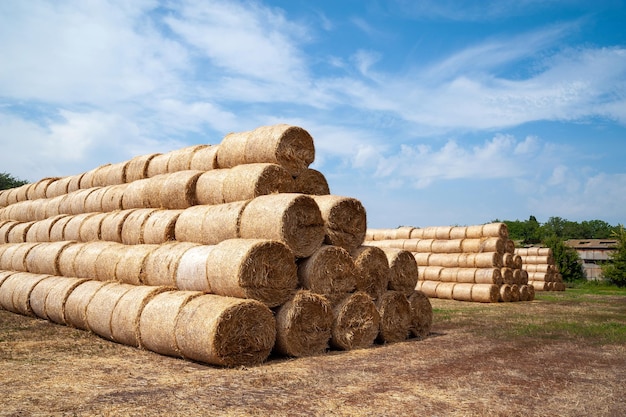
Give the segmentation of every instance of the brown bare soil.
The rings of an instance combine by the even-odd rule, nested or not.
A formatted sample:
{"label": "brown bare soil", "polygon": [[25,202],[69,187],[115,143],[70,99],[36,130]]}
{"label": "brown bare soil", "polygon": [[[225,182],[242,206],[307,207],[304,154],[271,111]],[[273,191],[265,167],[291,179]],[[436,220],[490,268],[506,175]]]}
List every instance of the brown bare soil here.
{"label": "brown bare soil", "polygon": [[427,338],[348,352],[331,351],[319,356],[295,359],[272,357],[263,365],[249,368],[224,369],[168,357],[106,341],[90,333],[0,310],[0,415],[5,416],[119,416],[193,416],[557,416],[626,416],[626,402],[622,400],[626,385],[626,297],[621,295],[588,295],[568,292],[561,294],[540,295],[534,302],[483,304],[431,299],[435,313],[432,334]]}

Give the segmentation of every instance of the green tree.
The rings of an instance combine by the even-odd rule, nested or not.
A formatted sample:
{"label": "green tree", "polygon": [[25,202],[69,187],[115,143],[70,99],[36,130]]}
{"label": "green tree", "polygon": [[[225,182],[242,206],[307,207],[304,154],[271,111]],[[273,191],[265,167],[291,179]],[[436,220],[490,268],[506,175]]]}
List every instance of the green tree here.
{"label": "green tree", "polygon": [[11,175],[7,173],[0,173],[0,190],[3,190],[18,187],[24,185],[28,183],[28,181],[26,181],[18,179]]}
{"label": "green tree", "polygon": [[544,241],[544,244],[551,249],[555,259],[555,263],[564,280],[568,282],[586,280],[582,266],[581,260],[576,250],[564,244],[563,240],[556,236],[551,236]]}
{"label": "green tree", "polygon": [[615,238],[617,241],[616,251],[610,256],[611,262],[602,265],[602,273],[605,279],[620,287],[626,287],[626,232],[623,225],[619,224],[617,230],[613,232],[611,237]]}

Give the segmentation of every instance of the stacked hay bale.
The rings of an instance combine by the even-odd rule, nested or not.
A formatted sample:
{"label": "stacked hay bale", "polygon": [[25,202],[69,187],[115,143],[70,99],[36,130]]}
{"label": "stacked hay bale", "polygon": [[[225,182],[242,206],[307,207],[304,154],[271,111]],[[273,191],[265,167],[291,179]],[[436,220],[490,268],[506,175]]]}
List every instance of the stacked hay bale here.
{"label": "stacked hay bale", "polygon": [[565,291],[565,286],[563,280],[555,261],[551,248],[545,247],[530,247],[528,248],[516,248],[514,253],[522,258],[522,267],[528,274],[529,285],[533,286],[536,291]]}
{"label": "stacked hay bale", "polygon": [[405,250],[391,253],[363,246],[366,227],[366,211],[357,199],[331,195],[322,173],[308,168],[314,157],[313,141],[308,132],[295,126],[278,125],[227,135],[219,145],[192,146],[164,154],[145,155],[117,164],[107,164],[77,176],[47,179],[0,193],[0,305],[7,310],[36,316],[91,331],[107,339],[171,355],[224,366],[248,365],[264,361],[272,350],[282,355],[301,356],[324,352],[329,345],[339,349],[365,348],[376,341],[393,342],[428,335],[433,314],[428,298],[415,290],[417,265]]}
{"label": "stacked hay bale", "polygon": [[522,259],[514,253],[514,245],[508,236],[508,230],[505,223],[490,223],[490,224],[466,226],[445,226],[420,228],[408,227],[401,227],[394,229],[368,229],[366,236],[366,244],[370,246],[399,248],[412,252],[419,267],[419,279],[416,289],[423,291],[429,297],[479,302],[518,301],[526,301],[534,299],[534,291],[529,287],[527,273],[522,268]]}

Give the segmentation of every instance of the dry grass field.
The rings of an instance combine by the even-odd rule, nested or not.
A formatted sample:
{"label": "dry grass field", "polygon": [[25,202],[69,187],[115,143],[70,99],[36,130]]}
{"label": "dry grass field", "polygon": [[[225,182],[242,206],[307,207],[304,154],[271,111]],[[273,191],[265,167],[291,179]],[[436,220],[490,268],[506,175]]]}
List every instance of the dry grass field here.
{"label": "dry grass field", "polygon": [[264,365],[248,368],[224,369],[163,356],[110,342],[89,333],[0,310],[0,415],[5,416],[192,416],[556,416],[626,416],[626,402],[622,399],[626,388],[626,292],[577,290],[568,289],[565,293],[539,293],[534,302],[484,304],[432,299],[435,316],[432,333],[428,338],[349,352],[332,351],[320,356],[296,359],[272,357]]}

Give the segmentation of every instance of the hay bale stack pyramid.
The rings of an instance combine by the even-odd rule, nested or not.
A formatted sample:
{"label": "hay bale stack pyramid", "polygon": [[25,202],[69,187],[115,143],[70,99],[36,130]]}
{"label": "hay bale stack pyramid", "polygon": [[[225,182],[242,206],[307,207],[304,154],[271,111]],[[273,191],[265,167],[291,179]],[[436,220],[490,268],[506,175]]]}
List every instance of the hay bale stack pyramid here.
{"label": "hay bale stack pyramid", "polygon": [[432,309],[427,296],[416,290],[417,264],[407,251],[389,251],[363,246],[366,229],[366,211],[357,199],[331,194],[323,174],[309,167],[315,156],[313,139],[303,128],[287,125],[275,125],[227,135],[218,145],[197,145],[161,154],[142,155],[124,162],[100,166],[82,174],[60,178],[45,178],[35,183],[0,192],[0,308],[94,332],[103,338],[163,354],[221,366],[253,365],[265,361],[271,353],[296,357],[322,353],[330,347],[345,350],[368,347],[376,341],[387,343],[428,335],[432,320]]}
{"label": "hay bale stack pyramid", "polygon": [[522,260],[522,267],[528,274],[529,285],[532,285],[536,291],[565,291],[565,286],[563,280],[555,261],[551,248],[543,247],[531,247],[527,248],[515,248],[515,254],[520,256]]}
{"label": "hay bale stack pyramid", "polygon": [[418,265],[418,282],[416,288],[432,298],[452,299],[461,301],[488,302],[531,301],[534,297],[534,287],[528,284],[528,273],[523,268],[522,257],[515,254],[514,242],[508,238],[508,229],[504,223],[491,223],[482,225],[462,226],[437,226],[421,228],[401,227],[394,229],[368,229],[365,244],[373,247],[401,249],[412,252]]}

